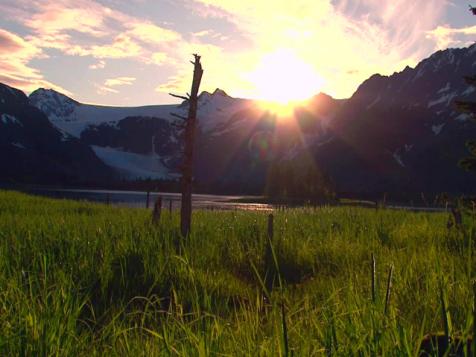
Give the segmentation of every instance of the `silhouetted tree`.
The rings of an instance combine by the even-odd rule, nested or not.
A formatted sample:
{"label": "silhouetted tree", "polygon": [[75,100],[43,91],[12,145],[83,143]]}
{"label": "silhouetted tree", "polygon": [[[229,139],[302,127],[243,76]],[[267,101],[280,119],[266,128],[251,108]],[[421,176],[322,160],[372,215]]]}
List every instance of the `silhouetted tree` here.
{"label": "silhouetted tree", "polygon": [[317,203],[330,201],[335,197],[330,178],[317,168],[310,155],[305,155],[291,160],[286,160],[276,161],[271,164],[269,169],[265,194],[271,201],[280,202],[293,202],[291,201]]}
{"label": "silhouetted tree", "polygon": [[191,203],[193,172],[193,151],[195,138],[198,103],[198,93],[203,73],[203,69],[200,62],[201,56],[194,54],[194,60],[192,63],[194,66],[193,78],[190,95],[186,97],[173,94],[171,95],[185,100],[189,104],[188,117],[183,117],[176,114],[171,114],[183,121],[178,126],[183,130],[184,148],[182,170],[182,177],[181,181],[182,185],[181,216],[181,230],[182,236],[186,237],[190,234],[191,224],[192,202]]}

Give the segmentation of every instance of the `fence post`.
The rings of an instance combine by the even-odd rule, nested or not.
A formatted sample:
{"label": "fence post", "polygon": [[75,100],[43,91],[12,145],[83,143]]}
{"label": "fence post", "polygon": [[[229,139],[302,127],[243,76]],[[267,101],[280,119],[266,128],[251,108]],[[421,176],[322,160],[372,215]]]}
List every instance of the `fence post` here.
{"label": "fence post", "polygon": [[372,259],[371,264],[371,280],[372,298],[372,302],[375,303],[376,301],[376,262],[374,254],[372,252],[371,259]]}
{"label": "fence post", "polygon": [[156,201],[154,205],[153,215],[152,220],[154,224],[158,224],[160,221],[161,212],[162,204],[162,197],[160,196],[158,196]]}
{"label": "fence post", "polygon": [[173,202],[171,198],[169,201],[169,213],[172,214],[172,202]]}
{"label": "fence post", "polygon": [[274,227],[274,218],[273,214],[269,214],[268,218],[267,233],[267,238],[265,254],[265,286],[269,294],[272,291],[276,274],[275,263],[273,255],[273,250],[272,243],[273,245]]}
{"label": "fence post", "polygon": [[273,214],[269,214],[268,219],[268,237],[270,242],[272,242],[274,234],[274,226],[273,228],[274,222],[274,218]]}
{"label": "fence post", "polygon": [[390,303],[391,294],[392,286],[392,280],[394,267],[393,264],[390,267],[390,268],[387,281],[387,285],[385,303],[384,314],[387,315],[389,309]]}

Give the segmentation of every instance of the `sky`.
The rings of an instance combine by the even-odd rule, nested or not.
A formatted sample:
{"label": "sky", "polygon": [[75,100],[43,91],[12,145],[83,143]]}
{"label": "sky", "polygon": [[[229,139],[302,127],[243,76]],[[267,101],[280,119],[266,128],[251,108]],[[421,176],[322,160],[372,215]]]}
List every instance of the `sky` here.
{"label": "sky", "polygon": [[323,91],[339,99],[350,97],[360,84],[374,73],[386,75],[416,64],[437,50],[471,45],[476,40],[476,17],[471,15],[468,5],[476,5],[476,1],[450,0],[157,0],[0,0],[0,82],[30,92],[40,87],[55,89],[85,103],[123,106],[176,103],[167,93],[185,94],[190,88],[193,67],[190,63],[195,52],[201,55],[204,72],[201,89],[211,91],[219,87],[232,96],[276,101],[301,100]]}

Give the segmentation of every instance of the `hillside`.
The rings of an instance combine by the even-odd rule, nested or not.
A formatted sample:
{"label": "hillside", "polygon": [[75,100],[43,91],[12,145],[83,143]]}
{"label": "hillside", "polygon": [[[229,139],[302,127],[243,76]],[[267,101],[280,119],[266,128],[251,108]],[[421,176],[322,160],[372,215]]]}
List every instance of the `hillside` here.
{"label": "hillside", "polygon": [[[461,170],[457,165],[458,160],[465,155],[465,142],[469,139],[476,137],[476,124],[465,114],[458,113],[453,103],[455,99],[467,99],[473,97],[475,88],[469,88],[462,77],[473,73],[476,60],[476,44],[468,48],[439,51],[421,62],[413,69],[408,67],[401,72],[388,76],[374,75],[362,84],[330,124],[329,142],[321,146],[315,146],[313,152],[319,165],[331,173],[340,190],[355,192],[421,192],[440,193],[446,191],[457,193],[475,193],[476,176]],[[352,172],[352,180],[348,179]]]}
{"label": "hillside", "polygon": [[23,92],[0,83],[0,161],[2,169],[0,173],[0,181],[10,183],[22,182],[35,183],[52,183],[68,184],[92,181],[107,181],[113,177],[113,173],[95,154],[92,149],[79,140],[54,127],[43,112],[30,105],[27,97]]}

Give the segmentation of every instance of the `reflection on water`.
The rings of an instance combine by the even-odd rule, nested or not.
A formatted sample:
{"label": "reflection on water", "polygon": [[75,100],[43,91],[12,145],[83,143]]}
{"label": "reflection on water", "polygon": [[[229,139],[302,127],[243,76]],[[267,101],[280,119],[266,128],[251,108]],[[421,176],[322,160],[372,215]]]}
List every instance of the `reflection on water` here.
{"label": "reflection on water", "polygon": [[[137,208],[145,208],[147,204],[147,193],[139,191],[90,190],[72,189],[35,189],[28,192],[30,193],[55,198],[78,200],[85,200],[94,202],[109,203],[117,206]],[[214,195],[194,194],[192,197],[192,206],[196,209],[225,210],[244,210],[269,211],[273,209],[272,205],[253,203],[240,203],[232,202],[244,198],[244,196],[228,196]],[[162,196],[162,202],[163,208],[171,208],[175,210],[180,208],[181,195],[178,193],[161,193],[151,192],[149,199],[149,208],[151,209],[158,196]]]}

